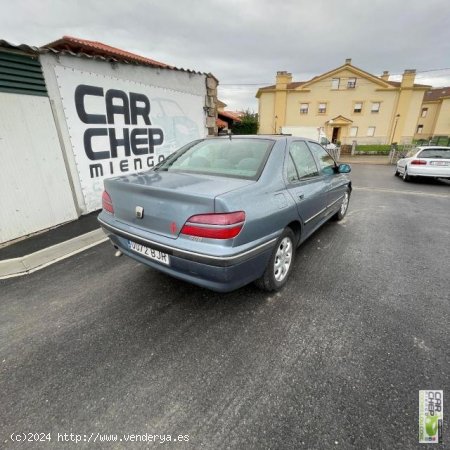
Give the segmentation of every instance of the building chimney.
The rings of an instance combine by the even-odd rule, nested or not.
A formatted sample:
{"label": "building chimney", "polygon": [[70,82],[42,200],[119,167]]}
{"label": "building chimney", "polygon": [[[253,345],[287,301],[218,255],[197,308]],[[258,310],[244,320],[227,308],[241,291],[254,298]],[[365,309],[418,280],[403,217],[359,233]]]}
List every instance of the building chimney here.
{"label": "building chimney", "polygon": [[292,74],[286,71],[278,71],[276,77],[276,89],[286,89],[288,84],[292,82]]}
{"label": "building chimney", "polygon": [[347,65],[351,65],[352,61],[352,60],[351,58],[347,58],[346,60],[345,58],[345,64]]}
{"label": "building chimney", "polygon": [[389,71],[385,70],[384,72],[383,70],[383,73],[380,78],[385,81],[388,81],[389,79]]}
{"label": "building chimney", "polygon": [[401,87],[404,88],[408,88],[413,87],[415,79],[416,71],[415,69],[406,69],[403,74],[401,83]]}

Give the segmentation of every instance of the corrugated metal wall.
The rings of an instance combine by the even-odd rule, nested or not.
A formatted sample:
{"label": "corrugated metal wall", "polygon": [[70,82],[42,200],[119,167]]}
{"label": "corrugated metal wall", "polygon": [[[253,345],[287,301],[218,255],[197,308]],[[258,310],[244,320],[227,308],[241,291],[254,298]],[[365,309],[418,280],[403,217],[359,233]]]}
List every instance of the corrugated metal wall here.
{"label": "corrugated metal wall", "polygon": [[[73,112],[73,105],[74,94],[68,89],[66,97],[62,98],[61,89],[71,87],[70,73],[83,73],[92,80],[82,82],[96,86],[106,86],[105,81],[118,88],[126,83],[130,83],[130,89],[125,91],[140,92],[141,88],[149,87],[162,88],[160,97],[164,97],[164,89],[173,92],[180,92],[182,98],[184,94],[202,97],[197,106],[185,110],[187,116],[195,119],[199,114],[201,123],[199,127],[202,136],[207,135],[204,107],[207,93],[205,75],[176,70],[168,70],[139,65],[118,63],[113,65],[106,61],[61,54],[45,53],[40,55],[40,60],[45,78],[48,91],[59,127],[65,151],[67,164],[70,170],[79,210],[84,214],[93,211],[92,207],[86,203],[86,189],[82,186],[81,173],[89,163],[85,157],[81,162],[76,160],[74,145],[75,141],[80,142],[80,127],[84,126]],[[99,202],[93,209],[100,208],[100,202],[103,183],[102,178],[97,178],[96,187],[98,191],[97,198]],[[67,122],[69,116],[74,124]],[[122,130],[118,129],[118,135],[122,135]],[[72,83],[73,90],[78,84]],[[69,74],[64,76],[64,71]],[[102,99],[98,97],[97,101]]]}
{"label": "corrugated metal wall", "polygon": [[48,97],[29,95],[24,95],[0,92],[0,244],[7,241],[75,219],[77,216],[57,133]]}

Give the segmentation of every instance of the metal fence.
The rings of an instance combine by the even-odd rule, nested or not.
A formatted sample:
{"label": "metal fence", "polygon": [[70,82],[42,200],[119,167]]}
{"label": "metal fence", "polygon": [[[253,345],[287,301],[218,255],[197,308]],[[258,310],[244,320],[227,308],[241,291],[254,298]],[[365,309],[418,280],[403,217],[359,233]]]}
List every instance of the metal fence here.
{"label": "metal fence", "polygon": [[446,136],[440,135],[442,136],[434,136],[429,139],[420,139],[416,141],[416,145],[419,146],[431,146],[435,145],[440,146],[450,146],[450,136]]}
{"label": "metal fence", "polygon": [[340,157],[341,149],[341,147],[339,146],[334,149],[327,149],[328,153],[333,157],[335,161],[339,161]]}
{"label": "metal fence", "polygon": [[389,163],[392,164],[396,164],[399,159],[404,158],[409,151],[417,145],[411,144],[403,144],[405,145],[395,146],[394,144],[391,148],[389,155]]}

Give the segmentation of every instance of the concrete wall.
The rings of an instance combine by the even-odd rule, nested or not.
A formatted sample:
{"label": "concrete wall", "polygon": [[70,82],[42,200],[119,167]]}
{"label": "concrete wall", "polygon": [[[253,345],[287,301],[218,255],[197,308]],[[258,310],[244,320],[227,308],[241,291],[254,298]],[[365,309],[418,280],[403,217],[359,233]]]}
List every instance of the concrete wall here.
{"label": "concrete wall", "polygon": [[[437,101],[431,102],[423,102],[421,106],[421,111],[423,107],[428,109],[427,113],[425,117],[421,117],[421,112],[420,112],[418,120],[414,137],[416,139],[428,139],[433,136],[436,122],[440,110],[441,102]],[[423,125],[422,133],[417,133],[417,125]]]}
{"label": "concrete wall", "polygon": [[418,118],[420,115],[424,94],[424,90],[417,90],[410,88],[402,88],[396,112],[399,116],[398,122],[394,132],[393,142],[404,144],[408,144],[411,143],[416,133]]}
{"label": "concrete wall", "polygon": [[[450,97],[442,97],[441,99],[423,103],[420,108],[429,108],[425,117],[419,117],[416,128],[414,138],[417,139],[430,139],[434,136],[450,136]],[[423,125],[422,133],[417,133],[417,126]]]}
{"label": "concrete wall", "polygon": [[438,116],[436,122],[434,131],[434,135],[439,135],[450,136],[450,97],[442,98],[442,102],[440,107]]}
{"label": "concrete wall", "polygon": [[[259,102],[258,118],[259,122],[259,134],[271,134],[276,133],[275,128],[275,93],[266,93],[261,98]],[[276,127],[279,128],[279,126]]]}

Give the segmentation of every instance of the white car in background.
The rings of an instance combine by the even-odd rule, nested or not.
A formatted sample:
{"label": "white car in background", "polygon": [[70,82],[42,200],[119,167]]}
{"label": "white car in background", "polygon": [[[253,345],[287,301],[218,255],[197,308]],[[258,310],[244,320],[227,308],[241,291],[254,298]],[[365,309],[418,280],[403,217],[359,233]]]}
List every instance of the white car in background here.
{"label": "white car in background", "polygon": [[428,146],[421,147],[417,147],[409,151],[405,157],[399,160],[398,160],[395,173],[396,176],[401,176],[404,181],[410,181],[412,178],[417,176],[421,177],[444,178],[450,179],[450,147]]}

